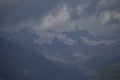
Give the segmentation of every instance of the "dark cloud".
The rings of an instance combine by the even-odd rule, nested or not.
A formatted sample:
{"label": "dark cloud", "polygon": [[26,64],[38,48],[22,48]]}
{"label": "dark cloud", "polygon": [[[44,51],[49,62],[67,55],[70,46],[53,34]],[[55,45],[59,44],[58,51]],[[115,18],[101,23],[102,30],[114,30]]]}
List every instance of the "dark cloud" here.
{"label": "dark cloud", "polygon": [[47,14],[47,11],[52,9],[52,7],[56,5],[61,1],[59,0],[9,0],[11,1],[7,0],[3,0],[1,1],[0,12],[0,24],[1,28],[3,25],[4,27],[7,26],[13,26],[26,21],[31,19],[35,22],[36,22],[38,18],[39,20],[41,16],[42,17],[46,12]]}
{"label": "dark cloud", "polygon": [[[120,14],[120,1],[118,0],[0,0],[0,30],[7,28],[8,28],[9,31],[11,27],[13,29],[11,30],[18,29],[23,26],[23,27],[26,26],[37,27],[37,31],[39,31],[41,29],[48,29],[57,31],[58,30],[62,30],[60,31],[67,30],[71,30],[75,27],[83,27],[83,29],[85,29],[95,33],[97,33],[99,32],[100,34],[104,32],[112,32],[120,31],[120,26],[119,28],[120,22],[119,12]],[[57,7],[60,5],[61,5],[59,8]],[[65,7],[61,6],[64,5],[65,5]]]}

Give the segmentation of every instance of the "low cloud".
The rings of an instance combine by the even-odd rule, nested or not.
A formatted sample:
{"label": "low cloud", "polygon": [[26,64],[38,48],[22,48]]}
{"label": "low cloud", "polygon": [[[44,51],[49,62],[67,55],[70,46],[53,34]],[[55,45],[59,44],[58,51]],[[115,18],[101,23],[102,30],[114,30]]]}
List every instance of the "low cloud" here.
{"label": "low cloud", "polygon": [[[114,19],[116,19],[120,21],[120,12],[114,11],[106,11],[102,13],[101,16],[101,20],[103,24],[105,24],[109,22]],[[110,22],[109,24],[111,24]]]}
{"label": "low cloud", "polygon": [[66,5],[63,5],[61,9],[59,10],[56,11],[58,12],[54,12],[54,9],[52,13],[51,11],[48,15],[44,16],[40,23],[41,24],[36,27],[39,29],[44,29],[42,30],[47,29],[48,29],[55,26],[58,27],[60,25],[64,25],[68,20],[69,22],[70,16],[70,14],[68,9]]}
{"label": "low cloud", "polygon": [[102,44],[106,45],[110,45],[117,42],[119,40],[99,40],[101,41],[90,40],[84,37],[82,38],[82,42],[83,42],[88,45],[95,46]]}
{"label": "low cloud", "polygon": [[10,0],[12,1],[5,0],[1,0],[0,3],[0,13],[1,11],[0,18],[1,16],[0,21],[0,30],[12,31],[19,30],[25,27],[29,27],[39,34],[38,32],[43,31],[47,31],[51,30],[52,31],[61,32],[65,31],[72,30],[76,27],[78,27],[87,30],[93,34],[94,35],[111,35],[115,34],[116,35],[115,33],[120,31],[120,10],[119,6],[120,2],[117,0],[91,0],[87,1],[83,0],[77,0],[73,1],[69,0],[61,0],[63,1],[57,0],[33,0]]}

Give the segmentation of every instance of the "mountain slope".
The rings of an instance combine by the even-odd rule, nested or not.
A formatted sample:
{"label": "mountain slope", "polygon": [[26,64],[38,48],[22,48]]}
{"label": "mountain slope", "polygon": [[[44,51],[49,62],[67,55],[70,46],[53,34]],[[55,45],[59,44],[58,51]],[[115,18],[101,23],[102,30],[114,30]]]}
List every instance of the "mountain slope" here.
{"label": "mountain slope", "polygon": [[72,39],[76,41],[78,41],[82,40],[83,37],[85,37],[90,40],[98,40],[96,38],[87,31],[85,30],[84,30],[79,29],[75,30],[67,32],[63,32],[64,35],[66,35],[66,37]]}
{"label": "mountain slope", "polygon": [[95,80],[120,80],[120,64],[115,64],[117,65],[114,65],[106,70],[100,73]]}
{"label": "mountain slope", "polygon": [[59,65],[48,60],[41,55],[35,52],[36,51],[28,50],[20,46],[2,38],[0,38],[0,66],[1,64],[0,69],[0,78],[4,80],[87,80],[87,78],[80,72],[76,69],[73,69],[72,67],[64,65]]}

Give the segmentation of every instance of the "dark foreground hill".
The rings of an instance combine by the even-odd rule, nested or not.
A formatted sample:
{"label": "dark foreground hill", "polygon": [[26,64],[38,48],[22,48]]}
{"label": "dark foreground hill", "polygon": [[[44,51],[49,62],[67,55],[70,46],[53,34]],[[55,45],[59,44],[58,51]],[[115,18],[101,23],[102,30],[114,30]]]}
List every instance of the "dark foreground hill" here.
{"label": "dark foreground hill", "polygon": [[0,38],[0,80],[87,80],[87,78],[78,70],[69,66],[57,64],[48,60],[45,58],[40,54],[39,54],[32,50],[28,50],[16,44],[2,38]]}
{"label": "dark foreground hill", "polygon": [[99,74],[95,80],[120,80],[120,64],[116,64],[118,65],[114,65],[106,70]]}

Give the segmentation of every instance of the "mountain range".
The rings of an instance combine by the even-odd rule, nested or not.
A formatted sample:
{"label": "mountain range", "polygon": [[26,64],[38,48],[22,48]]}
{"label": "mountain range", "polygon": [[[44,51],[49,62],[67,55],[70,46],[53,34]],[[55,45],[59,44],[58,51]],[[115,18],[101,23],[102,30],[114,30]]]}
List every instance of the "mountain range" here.
{"label": "mountain range", "polygon": [[[88,31],[79,29],[71,31],[60,33],[49,31],[43,34],[38,35],[34,32],[30,30],[26,29],[15,33],[7,33],[1,32],[1,36],[2,38],[0,40],[2,47],[0,52],[3,57],[1,61],[2,65],[4,65],[5,66],[0,69],[2,70],[8,68],[9,65],[12,65],[6,70],[7,72],[3,71],[1,74],[3,78],[6,77],[5,75],[12,80],[14,80],[12,78],[19,80],[40,80],[38,79],[45,80],[91,80],[96,80],[96,76],[97,76],[106,72],[103,71],[105,71],[111,67],[116,65],[120,65],[120,40],[110,40],[108,39],[104,40],[92,35]],[[50,33],[59,34],[58,36],[46,37],[42,36],[45,34],[45,35],[52,34]],[[39,76],[39,74],[43,75],[41,74],[44,73],[43,76]],[[16,75],[16,77],[15,78],[12,74]],[[4,61],[5,59],[6,63],[5,65]],[[8,73],[6,74],[2,74],[3,73]],[[26,75],[28,76],[30,77],[26,77]],[[18,79],[21,78],[23,79]]]}

